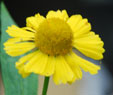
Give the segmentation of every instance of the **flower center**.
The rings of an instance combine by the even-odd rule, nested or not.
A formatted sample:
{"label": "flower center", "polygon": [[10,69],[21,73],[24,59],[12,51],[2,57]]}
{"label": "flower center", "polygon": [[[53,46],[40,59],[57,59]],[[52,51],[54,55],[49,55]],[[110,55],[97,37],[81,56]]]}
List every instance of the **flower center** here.
{"label": "flower center", "polygon": [[68,24],[64,21],[60,19],[56,18],[50,18],[52,19],[47,19],[43,21],[40,25],[38,30],[37,31],[35,35],[35,41],[36,47],[37,47],[43,52],[49,55],[63,55],[69,52],[72,48],[72,37],[73,39],[72,31]]}

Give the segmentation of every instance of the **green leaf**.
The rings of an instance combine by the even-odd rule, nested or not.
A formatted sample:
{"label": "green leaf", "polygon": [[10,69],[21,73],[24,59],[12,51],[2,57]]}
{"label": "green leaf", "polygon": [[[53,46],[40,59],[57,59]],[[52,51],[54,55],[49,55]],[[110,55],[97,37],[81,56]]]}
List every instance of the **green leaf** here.
{"label": "green leaf", "polygon": [[13,24],[16,24],[13,20],[8,12],[8,11],[5,6],[3,2],[1,4],[1,31],[2,29],[1,38],[1,54],[0,52],[1,59],[1,63],[2,77],[5,91],[5,95],[37,95],[38,81],[38,76],[33,74],[32,74],[28,77],[24,79],[19,75],[17,69],[15,67],[15,62],[20,58],[18,57],[11,57],[7,55],[3,49],[3,44],[9,37],[7,33],[4,31],[8,28],[7,27]]}

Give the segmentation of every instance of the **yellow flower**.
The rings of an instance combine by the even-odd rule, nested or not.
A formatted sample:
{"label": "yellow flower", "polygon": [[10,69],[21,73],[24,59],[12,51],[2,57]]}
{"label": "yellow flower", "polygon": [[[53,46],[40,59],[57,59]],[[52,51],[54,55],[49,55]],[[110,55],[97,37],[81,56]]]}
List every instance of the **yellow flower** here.
{"label": "yellow flower", "polygon": [[38,74],[46,76],[50,76],[53,75],[53,79],[56,84],[64,83],[70,83],[74,82],[74,81],[82,78],[82,73],[81,69],[92,74],[97,74],[100,69],[100,66],[96,65],[74,53],[73,50],[76,49],[86,56],[93,59],[97,60],[101,60],[103,57],[104,50],[103,46],[104,44],[102,40],[101,42],[101,38],[92,31],[91,30],[91,26],[87,19],[83,19],[81,15],[72,15],[70,18],[65,10],[61,10],[63,11],[57,10],[59,11],[49,11],[45,18],[44,17],[38,13],[34,16],[28,17],[26,20],[26,27],[20,28],[14,25],[13,25],[6,30],[7,33],[12,37],[8,41],[4,43],[6,53],[10,55],[11,56],[19,56],[24,54],[31,50],[27,55],[21,57],[17,63],[16,61],[16,67],[21,75],[24,77],[28,76],[32,73]]}

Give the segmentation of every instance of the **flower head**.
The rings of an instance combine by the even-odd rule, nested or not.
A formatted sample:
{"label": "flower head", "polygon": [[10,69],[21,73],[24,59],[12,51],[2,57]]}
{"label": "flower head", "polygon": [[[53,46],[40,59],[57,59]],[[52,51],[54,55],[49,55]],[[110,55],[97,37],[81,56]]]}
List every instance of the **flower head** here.
{"label": "flower head", "polygon": [[44,17],[38,13],[34,16],[26,18],[26,27],[20,28],[14,25],[8,28],[6,32],[12,37],[8,41],[4,43],[6,53],[12,56],[19,56],[31,51],[30,53],[20,58],[16,63],[16,67],[21,75],[24,77],[28,76],[32,73],[38,74],[46,76],[50,76],[53,75],[53,79],[56,84],[65,83],[70,83],[74,82],[74,81],[82,78],[82,73],[81,69],[92,74],[97,74],[100,69],[100,65],[96,65],[85,59],[73,52],[73,49],[76,49],[86,56],[95,60],[101,60],[103,57],[104,50],[103,46],[104,44],[99,35],[97,35],[92,31],[91,30],[91,26],[87,19],[83,19],[81,15],[72,15],[70,18],[65,10],[61,10],[63,11],[57,10],[59,11],[49,11],[45,18]]}

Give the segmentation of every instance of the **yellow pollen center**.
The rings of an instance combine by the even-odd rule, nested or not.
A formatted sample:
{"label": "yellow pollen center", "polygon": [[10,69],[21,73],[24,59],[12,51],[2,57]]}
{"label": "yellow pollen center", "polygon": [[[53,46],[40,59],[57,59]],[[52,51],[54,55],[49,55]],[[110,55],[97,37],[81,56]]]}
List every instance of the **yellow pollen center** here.
{"label": "yellow pollen center", "polygon": [[39,27],[35,35],[35,41],[36,47],[37,47],[43,52],[49,55],[63,55],[69,52],[72,48],[72,37],[73,39],[72,31],[68,24],[64,21],[60,19],[56,18],[50,18],[52,19],[47,19],[42,22]]}

